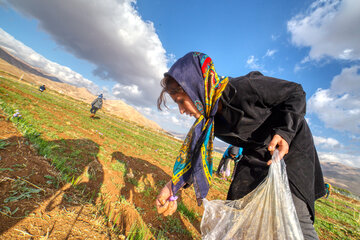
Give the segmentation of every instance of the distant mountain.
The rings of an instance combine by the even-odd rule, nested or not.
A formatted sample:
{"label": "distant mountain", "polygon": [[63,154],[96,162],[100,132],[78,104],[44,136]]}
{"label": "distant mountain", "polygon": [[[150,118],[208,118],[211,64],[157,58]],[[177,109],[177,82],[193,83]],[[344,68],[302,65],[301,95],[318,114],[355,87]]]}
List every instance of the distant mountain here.
{"label": "distant mountain", "polygon": [[360,196],[360,168],[358,168],[346,166],[340,163],[334,162],[321,162],[321,166],[324,174],[325,181],[329,182],[331,185],[345,189],[351,192],[356,195]]}
{"label": "distant mountain", "polygon": [[168,131],[167,133],[171,136],[179,140],[183,141],[185,139],[186,135],[186,134],[179,133],[172,131]]}
{"label": "distant mountain", "polygon": [[31,73],[40,77],[42,77],[48,79],[52,81],[58,82],[62,82],[61,80],[54,76],[52,76],[42,72],[41,70],[31,66],[20,59],[12,55],[4,49],[5,48],[0,47],[0,58],[4,60],[10,64],[26,72]]}

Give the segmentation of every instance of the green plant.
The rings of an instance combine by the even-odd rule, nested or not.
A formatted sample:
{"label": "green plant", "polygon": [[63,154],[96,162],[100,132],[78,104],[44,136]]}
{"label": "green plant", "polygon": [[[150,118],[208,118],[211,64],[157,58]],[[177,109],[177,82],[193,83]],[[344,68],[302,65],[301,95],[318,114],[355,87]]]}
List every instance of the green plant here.
{"label": "green plant", "polygon": [[4,140],[0,140],[0,149],[6,149],[4,148],[10,144],[8,142]]}
{"label": "green plant", "polygon": [[136,187],[138,187],[139,183],[135,178],[131,178],[129,177],[125,179],[127,180],[126,181],[132,184]]}
{"label": "green plant", "polygon": [[148,229],[142,224],[135,222],[131,227],[128,235],[126,239],[129,240],[139,240],[148,239],[150,234]]}
{"label": "green plant", "polygon": [[[148,197],[152,195],[153,189],[152,190],[151,186],[145,186],[144,190],[143,188],[143,193],[145,197]],[[156,196],[155,194],[154,197]]]}
{"label": "green plant", "polygon": [[0,168],[0,171],[15,171],[13,169],[9,168]]}
{"label": "green plant", "polygon": [[55,177],[50,175],[46,175],[43,177],[49,180],[45,183],[50,184],[52,184],[57,190],[59,187],[60,183],[61,179],[60,181],[59,177]]}
{"label": "green plant", "polygon": [[179,202],[178,205],[177,210],[182,214],[189,219],[190,223],[191,222],[195,220],[199,217],[199,216],[200,215],[195,212],[191,210],[189,210],[183,202]]}
{"label": "green plant", "polygon": [[127,169],[126,164],[126,163],[119,160],[111,164],[111,169],[115,171],[122,172],[124,174],[126,174]]}
{"label": "green plant", "polygon": [[16,207],[15,210],[12,211],[10,208],[11,207],[5,206],[2,207],[4,208],[0,210],[1,213],[8,216],[13,216],[19,209],[19,207]]}
{"label": "green plant", "polygon": [[34,194],[38,194],[41,190],[41,189],[29,187],[27,183],[18,179],[16,180],[15,180],[13,184],[12,189],[9,193],[10,193],[10,196],[5,199],[4,202],[5,203],[22,200],[23,199],[27,199],[32,198]]}
{"label": "green plant", "polygon": [[26,168],[27,166],[27,165],[23,163],[24,164],[15,164],[11,166],[14,168]]}
{"label": "green plant", "polygon": [[190,232],[186,229],[183,226],[180,220],[177,218],[173,216],[170,216],[165,219],[167,220],[163,220],[164,222],[163,226],[163,230],[166,232],[174,233],[178,233],[183,234],[189,237],[191,237],[192,236]]}

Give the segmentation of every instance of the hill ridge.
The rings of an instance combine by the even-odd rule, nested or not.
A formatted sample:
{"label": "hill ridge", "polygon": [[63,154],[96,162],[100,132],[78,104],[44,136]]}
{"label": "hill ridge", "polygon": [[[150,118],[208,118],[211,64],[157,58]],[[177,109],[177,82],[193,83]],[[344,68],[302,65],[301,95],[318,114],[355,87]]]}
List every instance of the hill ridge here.
{"label": "hill ridge", "polygon": [[33,66],[32,66],[24,61],[8,52],[5,48],[0,46],[0,58],[4,60],[10,64],[17,67],[18,68],[28,72],[36,75],[40,77],[46,78],[52,81],[59,82],[63,82],[58,78],[45,73],[40,69]]}

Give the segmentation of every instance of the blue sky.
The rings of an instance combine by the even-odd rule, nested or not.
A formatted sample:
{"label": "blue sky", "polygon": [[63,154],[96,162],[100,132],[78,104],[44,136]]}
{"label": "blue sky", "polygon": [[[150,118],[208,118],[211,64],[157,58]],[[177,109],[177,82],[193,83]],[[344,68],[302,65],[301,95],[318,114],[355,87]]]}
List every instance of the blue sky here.
{"label": "blue sky", "polygon": [[296,82],[302,85],[307,94],[307,119],[313,133],[321,161],[334,161],[358,167],[360,163],[360,30],[360,0],[246,0],[206,1],[186,0],[182,1],[168,0],[140,0],[136,1],[124,0],[106,0],[100,1],[90,0],[64,1],[16,0],[8,1],[0,0],[0,45],[31,64],[59,77],[65,82],[78,86],[87,87],[94,95],[102,92],[109,98],[120,99],[133,106],[150,119],[154,120],[167,130],[186,133],[194,120],[178,114],[176,106],[172,104],[169,111],[158,112],[155,106],[157,97],[160,91],[159,82],[163,74],[174,61],[190,51],[200,51],[206,53],[213,59],[217,72],[221,75],[235,77],[244,75],[251,71],[258,70],[266,75]]}

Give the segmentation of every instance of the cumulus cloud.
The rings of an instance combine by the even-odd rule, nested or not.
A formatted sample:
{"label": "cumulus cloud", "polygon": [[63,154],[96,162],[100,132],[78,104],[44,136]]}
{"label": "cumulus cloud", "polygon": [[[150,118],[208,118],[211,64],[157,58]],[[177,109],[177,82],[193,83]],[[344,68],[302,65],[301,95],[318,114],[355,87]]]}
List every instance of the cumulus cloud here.
{"label": "cumulus cloud", "polygon": [[360,166],[360,157],[359,155],[355,155],[343,153],[331,152],[318,152],[319,157],[320,161],[333,162],[337,162],[346,165],[359,168],[358,167]]}
{"label": "cumulus cloud", "polygon": [[13,55],[23,60],[29,64],[36,67],[41,69],[45,72],[52,75],[57,77],[64,82],[80,87],[84,87],[86,88],[95,94],[101,89],[95,84],[78,73],[72,70],[68,67],[60,65],[47,59],[22,43],[6,32],[0,28],[0,45]]}
{"label": "cumulus cloud", "polygon": [[308,100],[308,110],[310,113],[314,113],[325,123],[326,127],[332,128],[339,131],[346,131],[352,134],[360,135],[360,65],[359,65],[343,69],[341,73],[333,78],[330,89],[318,89],[314,95]]}
{"label": "cumulus cloud", "polygon": [[114,85],[112,89],[112,93],[116,98],[121,99],[128,102],[136,102],[137,100],[137,98],[142,97],[142,92],[137,85],[133,84],[134,85],[123,85],[119,83],[118,83]]}
{"label": "cumulus cloud", "polygon": [[287,24],[287,28],[291,35],[291,42],[297,46],[304,47],[310,47],[309,57],[313,60],[318,60],[327,56],[337,59],[352,60],[360,60],[360,13],[360,0],[316,0],[309,8],[305,14],[301,13],[292,18]]}
{"label": "cumulus cloud", "polygon": [[97,66],[93,73],[101,78],[114,81],[118,83],[113,89],[115,93],[134,105],[148,106],[154,103],[160,91],[159,81],[167,68],[167,62],[166,53],[156,33],[152,22],[143,20],[135,8],[136,0],[104,0],[100,2],[95,0],[77,0],[49,1],[35,0],[31,1],[23,0],[12,0],[7,3],[16,10],[31,18],[35,18],[39,23],[39,28],[48,33],[57,44],[78,58],[86,60]]}
{"label": "cumulus cloud", "polygon": [[317,136],[313,136],[316,147],[323,148],[332,149],[336,148],[340,148],[343,146],[340,143],[340,142],[333,138],[326,138]]}

